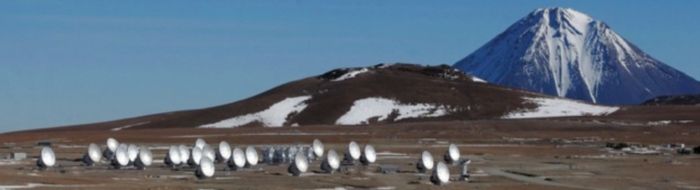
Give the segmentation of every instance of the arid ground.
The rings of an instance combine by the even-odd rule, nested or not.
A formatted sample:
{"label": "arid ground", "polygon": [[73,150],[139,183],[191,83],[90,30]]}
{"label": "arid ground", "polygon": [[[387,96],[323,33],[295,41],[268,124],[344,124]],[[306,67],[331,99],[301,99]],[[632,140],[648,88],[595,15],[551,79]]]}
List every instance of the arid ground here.
{"label": "arid ground", "polygon": [[[0,135],[0,154],[15,152],[27,152],[30,158],[17,162],[3,160],[0,164],[0,188],[93,189],[440,189],[700,189],[700,154],[681,155],[671,148],[663,148],[665,144],[683,143],[689,146],[700,146],[700,121],[695,121],[700,115],[697,107],[657,107],[655,112],[645,108],[633,108],[605,117],[560,118],[556,119],[449,121],[404,123],[364,126],[310,126],[274,128],[248,127],[229,129],[190,129],[184,128],[162,129],[138,129],[118,131],[92,130],[58,130],[19,132]],[[227,171],[225,164],[219,164],[214,178],[200,180],[195,177],[191,168],[172,171],[162,163],[168,144],[186,144],[191,146],[196,138],[203,138],[212,145],[224,139],[238,148],[253,145],[261,149],[268,145],[289,144],[310,144],[315,137],[342,154],[350,140],[374,145],[378,153],[378,162],[370,166],[355,166],[343,172],[332,174],[321,174],[319,167],[320,161],[313,162],[309,172],[300,177],[289,176],[286,171],[287,165],[261,165],[242,171]],[[78,160],[92,141],[103,145],[107,137],[113,137],[124,143],[135,143],[149,146],[154,150],[156,162],[144,171],[132,169],[113,170],[105,162],[93,167],[82,166]],[[429,175],[416,173],[415,164],[421,151],[428,149],[436,159],[442,157],[449,143],[457,143],[464,157],[472,160],[471,171],[472,178],[469,182],[455,181],[443,186],[435,186],[429,183]],[[51,141],[57,155],[59,166],[42,171],[36,168],[35,162],[40,150],[38,141]],[[623,142],[647,147],[659,153],[645,154],[606,148],[608,142],[613,143]],[[398,173],[384,174],[377,172],[377,166],[389,164],[399,166]],[[453,178],[458,178],[459,166],[449,166]]]}

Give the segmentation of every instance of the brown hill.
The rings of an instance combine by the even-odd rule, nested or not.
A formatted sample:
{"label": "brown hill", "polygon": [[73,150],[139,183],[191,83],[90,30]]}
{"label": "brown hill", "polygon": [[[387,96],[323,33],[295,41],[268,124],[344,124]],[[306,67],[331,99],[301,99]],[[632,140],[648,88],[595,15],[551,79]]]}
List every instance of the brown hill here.
{"label": "brown hill", "polygon": [[[171,112],[98,123],[45,129],[39,130],[122,130],[152,128],[182,128],[205,127],[220,128],[258,126],[269,126],[267,127],[341,124],[352,125],[420,121],[473,120],[480,119],[496,119],[505,117],[509,114],[538,110],[539,103],[535,100],[554,100],[577,105],[582,103],[498,86],[482,82],[477,79],[444,65],[438,66],[425,66],[410,64],[379,64],[371,67],[336,69],[323,74],[287,83],[247,99],[219,106],[201,109]],[[578,109],[570,106],[566,108],[557,108],[553,110],[563,113],[585,115],[596,114],[584,112],[589,108]],[[551,112],[546,110],[545,116]]]}

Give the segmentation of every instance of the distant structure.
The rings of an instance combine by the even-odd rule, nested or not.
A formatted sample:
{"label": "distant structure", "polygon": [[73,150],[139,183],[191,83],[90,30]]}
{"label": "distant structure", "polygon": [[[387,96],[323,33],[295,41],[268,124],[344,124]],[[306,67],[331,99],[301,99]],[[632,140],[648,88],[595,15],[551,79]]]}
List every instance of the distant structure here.
{"label": "distant structure", "polygon": [[124,144],[120,144],[117,149],[115,153],[115,158],[116,159],[112,160],[112,164],[113,168],[118,169],[120,169],[129,165],[128,145]]}
{"label": "distant structure", "polygon": [[191,149],[187,146],[183,144],[182,144],[178,146],[177,147],[177,152],[179,152],[179,157],[182,164],[188,164],[186,163],[190,160],[191,154]]}
{"label": "distant structure", "polygon": [[27,153],[23,152],[13,152],[9,154],[10,159],[14,160],[19,161],[23,160],[27,158]]}
{"label": "distant structure", "polygon": [[242,149],[241,149],[237,147],[232,150],[232,156],[229,160],[227,164],[230,169],[234,170],[234,171],[245,167],[246,163],[246,158],[245,154]]}
{"label": "distant structure", "polygon": [[136,166],[136,168],[142,170],[146,170],[144,169],[152,164],[152,162],[153,158],[152,153],[148,147],[147,147],[144,146],[139,148],[139,153],[137,158],[134,163],[134,166]]}
{"label": "distant structure", "polygon": [[329,173],[333,173],[339,169],[340,165],[340,159],[338,155],[335,150],[331,149],[330,149],[326,155],[326,158],[322,161],[321,166],[321,168],[324,172]]}
{"label": "distant structure", "polygon": [[364,151],[360,159],[360,162],[364,165],[369,165],[375,162],[377,157],[376,154],[376,152],[373,146],[368,144],[369,145],[365,145]]}
{"label": "distant structure", "polygon": [[419,173],[424,173],[428,171],[429,170],[433,169],[434,164],[434,160],[432,155],[431,153],[427,151],[423,151],[421,155],[421,157],[418,161],[416,165],[417,169]]}
{"label": "distant structure", "polygon": [[48,146],[46,146],[42,148],[39,159],[37,161],[37,165],[39,168],[40,169],[46,169],[55,165],[56,161],[56,156],[52,148]]}
{"label": "distant structure", "polygon": [[433,184],[440,185],[448,184],[450,176],[449,169],[445,163],[441,161],[440,160],[437,165],[435,169],[434,169],[430,179]]}
{"label": "distant structure", "polygon": [[197,168],[194,175],[200,179],[209,178],[213,177],[213,176],[215,172],[215,166],[213,161],[207,157],[203,157],[200,161],[200,165]]}
{"label": "distant structure", "polygon": [[183,161],[181,159],[180,149],[176,146],[172,145],[173,146],[170,146],[169,150],[164,159],[164,163],[168,166],[173,169],[177,168]]}
{"label": "distant structure", "polygon": [[308,160],[304,154],[296,154],[296,155],[293,162],[292,163],[288,168],[288,172],[292,174],[294,176],[299,176],[303,173],[307,171],[308,167]]}
{"label": "distant structure", "polygon": [[318,139],[315,139],[312,144],[313,154],[314,152],[315,157],[319,158],[323,157],[324,153],[324,146],[322,142]]}
{"label": "distant structure", "polygon": [[119,145],[119,143],[116,139],[109,137],[106,141],[107,149],[105,149],[103,153],[103,157],[108,161],[111,162],[114,158],[116,151]]}
{"label": "distant structure", "polygon": [[93,143],[90,143],[87,151],[83,157],[82,159],[83,163],[87,166],[93,166],[97,163],[99,163],[102,158],[102,151],[98,145]]}
{"label": "distant structure", "polygon": [[216,152],[216,161],[220,163],[224,163],[228,161],[228,160],[231,156],[231,148],[230,144],[226,141],[221,141]]}
{"label": "distant structure", "polygon": [[467,159],[463,160],[461,162],[462,169],[460,175],[460,180],[465,181],[469,181],[470,176],[469,171],[469,165],[471,162],[471,160]]}
{"label": "distant structure", "polygon": [[444,156],[444,159],[447,164],[456,164],[459,160],[461,156],[459,148],[454,144],[450,144],[447,151]]}
{"label": "distant structure", "polygon": [[355,141],[351,141],[348,145],[347,152],[345,153],[344,160],[344,164],[350,165],[354,165],[355,161],[359,159],[361,155],[361,151],[359,146]]}
{"label": "distant structure", "polygon": [[192,168],[196,168],[200,163],[200,161],[203,157],[203,150],[200,148],[195,146],[195,147],[192,148],[191,155],[190,154],[188,161],[187,159],[187,164]]}
{"label": "distant structure", "polygon": [[248,146],[245,151],[246,163],[245,167],[251,167],[256,166],[259,160],[259,156],[257,153],[256,149],[252,146]]}

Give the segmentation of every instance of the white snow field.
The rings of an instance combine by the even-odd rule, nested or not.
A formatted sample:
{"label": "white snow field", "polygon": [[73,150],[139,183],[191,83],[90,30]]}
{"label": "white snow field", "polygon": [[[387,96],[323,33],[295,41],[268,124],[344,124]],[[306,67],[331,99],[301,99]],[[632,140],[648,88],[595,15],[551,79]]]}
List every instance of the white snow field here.
{"label": "white snow field", "polygon": [[570,100],[555,98],[540,98],[524,97],[525,100],[538,105],[535,109],[519,110],[509,113],[501,118],[508,119],[533,118],[555,117],[578,116],[589,116],[587,115],[595,116],[611,114],[619,109],[619,107],[604,106],[588,104],[581,102]]}
{"label": "white snow field", "polygon": [[353,78],[360,74],[368,72],[370,70],[367,68],[363,68],[359,69],[350,71],[335,79],[332,81],[341,81]]}
{"label": "white snow field", "polygon": [[437,117],[447,115],[451,110],[446,106],[426,103],[406,104],[390,99],[378,97],[370,97],[367,98],[356,100],[350,110],[340,117],[335,123],[339,125],[354,125],[367,124],[371,118],[377,118],[378,121],[383,121],[389,118],[390,114],[394,113],[398,114],[394,121],[398,121],[403,119],[414,118]]}
{"label": "white snow field", "polygon": [[207,124],[200,126],[200,128],[230,128],[242,126],[254,122],[259,122],[268,127],[281,127],[286,121],[289,114],[294,113],[298,113],[304,110],[308,106],[304,102],[312,97],[310,96],[300,96],[298,97],[290,97],[283,100],[272,105],[267,109],[259,112],[238,116],[220,121],[215,123]]}

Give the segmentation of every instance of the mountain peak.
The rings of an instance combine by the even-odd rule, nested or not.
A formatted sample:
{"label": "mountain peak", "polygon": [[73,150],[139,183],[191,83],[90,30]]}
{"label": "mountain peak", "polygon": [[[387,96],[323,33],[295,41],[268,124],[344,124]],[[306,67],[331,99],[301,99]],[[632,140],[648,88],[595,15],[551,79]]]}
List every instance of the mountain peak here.
{"label": "mountain peak", "polygon": [[535,18],[539,20],[543,21],[543,23],[553,27],[566,27],[564,26],[572,27],[578,29],[582,29],[587,28],[590,23],[595,21],[593,18],[585,14],[569,8],[561,8],[558,7],[554,8],[548,8],[538,9],[531,13],[530,18]]}
{"label": "mountain peak", "polygon": [[654,96],[700,92],[700,85],[697,81],[651,57],[613,31],[606,24],[578,11],[568,8],[555,7],[537,9],[521,19],[482,47],[453,66],[492,83],[553,95],[606,104],[636,104]]}

